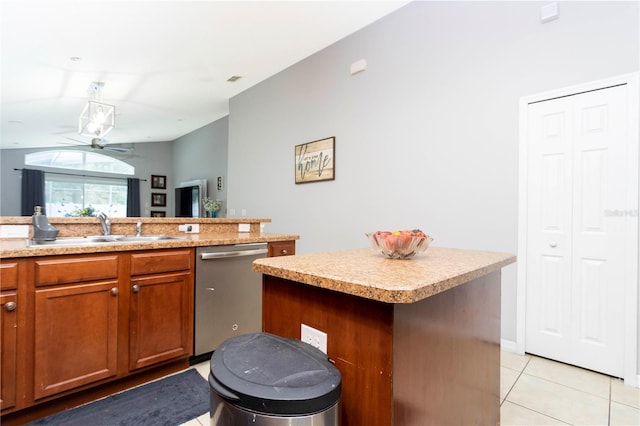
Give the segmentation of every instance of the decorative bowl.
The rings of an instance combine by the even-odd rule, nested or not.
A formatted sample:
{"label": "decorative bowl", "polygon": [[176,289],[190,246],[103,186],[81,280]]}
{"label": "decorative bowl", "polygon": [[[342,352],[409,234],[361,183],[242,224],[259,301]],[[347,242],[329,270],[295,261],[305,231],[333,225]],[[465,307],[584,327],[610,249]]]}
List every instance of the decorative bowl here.
{"label": "decorative bowl", "polygon": [[372,247],[375,251],[380,253],[389,258],[396,259],[408,259],[412,257],[416,254],[424,252],[433,240],[433,238],[416,229],[417,230],[393,231],[378,231],[364,234],[369,238]]}

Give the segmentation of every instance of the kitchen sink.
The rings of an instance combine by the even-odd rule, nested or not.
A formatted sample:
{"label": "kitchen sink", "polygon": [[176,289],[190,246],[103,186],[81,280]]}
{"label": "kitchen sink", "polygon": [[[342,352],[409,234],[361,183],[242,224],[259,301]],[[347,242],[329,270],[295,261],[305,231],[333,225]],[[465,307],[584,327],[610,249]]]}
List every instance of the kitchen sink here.
{"label": "kitchen sink", "polygon": [[98,236],[72,237],[65,237],[50,241],[44,241],[28,240],[28,245],[35,247],[48,247],[53,246],[76,245],[91,245],[99,243],[111,243],[116,242],[125,237],[124,235],[100,235]]}
{"label": "kitchen sink", "polygon": [[177,236],[162,234],[157,235],[151,235],[129,236],[125,236],[117,241],[130,242],[139,242],[149,241],[172,240],[185,240],[188,238],[184,236]]}
{"label": "kitchen sink", "polygon": [[49,247],[54,246],[83,245],[93,245],[107,243],[132,242],[147,242],[169,240],[185,240],[188,238],[184,236],[176,236],[163,234],[132,236],[118,235],[100,235],[80,237],[69,237],[59,238],[53,241],[42,241],[28,240],[28,245],[31,247]]}

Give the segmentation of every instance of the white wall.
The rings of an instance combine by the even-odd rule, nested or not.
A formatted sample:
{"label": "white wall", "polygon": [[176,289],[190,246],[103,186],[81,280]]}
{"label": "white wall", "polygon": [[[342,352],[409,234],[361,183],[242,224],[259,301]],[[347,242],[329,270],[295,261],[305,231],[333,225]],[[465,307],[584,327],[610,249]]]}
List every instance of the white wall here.
{"label": "white wall", "polygon": [[[363,233],[377,229],[420,228],[435,238],[434,245],[511,252],[517,252],[518,183],[518,101],[521,96],[639,70],[638,2],[560,2],[560,19],[546,24],[539,23],[540,7],[544,2],[415,2],[238,95],[230,101],[228,171],[228,208],[247,210],[247,216],[273,218],[266,231],[300,234],[298,253],[368,246]],[[294,145],[331,136],[336,136],[336,181],[294,185]],[[515,340],[516,320],[516,265],[503,270],[502,333],[504,339]],[[349,64],[364,57],[368,65],[366,72],[350,77]]]}

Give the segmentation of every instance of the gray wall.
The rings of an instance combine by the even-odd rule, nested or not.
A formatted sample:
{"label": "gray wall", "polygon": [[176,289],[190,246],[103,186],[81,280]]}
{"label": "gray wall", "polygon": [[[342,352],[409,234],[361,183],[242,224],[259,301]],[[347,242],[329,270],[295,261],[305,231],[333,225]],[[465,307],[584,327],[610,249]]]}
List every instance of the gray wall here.
{"label": "gray wall", "polygon": [[[540,24],[540,8],[545,2],[415,2],[231,99],[229,122],[229,208],[246,209],[248,216],[273,218],[266,231],[300,234],[298,253],[368,246],[363,233],[378,229],[421,228],[435,238],[433,245],[517,252],[518,188],[518,100],[522,96],[639,70],[638,2],[560,2],[560,20]],[[294,185],[294,145],[329,137],[336,136],[336,181]],[[502,292],[502,339],[516,341],[516,265],[504,269]],[[366,71],[351,77],[349,64],[364,57],[369,65]]]}
{"label": "gray wall", "polygon": [[[227,194],[226,188],[227,172],[228,117],[224,117],[174,141],[172,147],[173,174],[174,178],[170,183],[172,187],[182,182],[198,179],[207,179],[208,196],[217,199],[222,199],[224,203],[219,216],[224,216]],[[223,191],[217,191],[216,185],[218,176],[223,176]]]}
{"label": "gray wall", "polygon": [[[172,172],[171,149],[172,142],[146,143],[134,144],[134,151],[126,154],[115,154],[114,157],[135,166],[135,177],[148,180],[140,183],[141,199],[141,217],[149,216],[151,200],[151,188],[150,179],[152,174],[167,176],[167,190],[154,189],[153,192],[167,193],[167,208],[156,207],[152,210],[166,210],[169,215],[173,215],[173,193],[170,187],[173,179]],[[21,173],[12,169],[17,168],[23,168],[25,154],[46,149],[2,149],[0,153],[0,216],[20,216],[21,204],[20,190],[21,186]],[[98,153],[110,155],[103,151]],[[58,148],[46,148],[50,149],[60,149]]]}

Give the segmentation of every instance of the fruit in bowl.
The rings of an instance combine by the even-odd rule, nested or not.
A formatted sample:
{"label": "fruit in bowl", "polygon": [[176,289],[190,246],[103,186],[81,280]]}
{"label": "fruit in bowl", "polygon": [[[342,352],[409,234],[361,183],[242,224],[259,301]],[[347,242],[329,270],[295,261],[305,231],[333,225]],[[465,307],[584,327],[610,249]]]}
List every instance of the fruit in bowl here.
{"label": "fruit in bowl", "polygon": [[417,228],[412,230],[384,231],[378,231],[365,234],[369,239],[374,250],[390,258],[397,259],[406,259],[411,257],[418,253],[424,252],[434,239]]}

